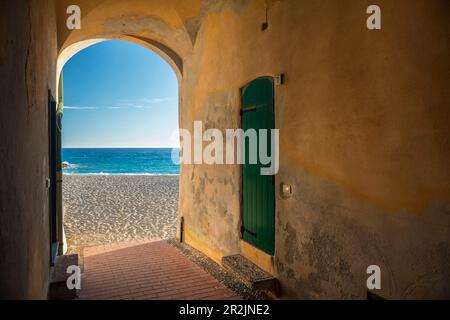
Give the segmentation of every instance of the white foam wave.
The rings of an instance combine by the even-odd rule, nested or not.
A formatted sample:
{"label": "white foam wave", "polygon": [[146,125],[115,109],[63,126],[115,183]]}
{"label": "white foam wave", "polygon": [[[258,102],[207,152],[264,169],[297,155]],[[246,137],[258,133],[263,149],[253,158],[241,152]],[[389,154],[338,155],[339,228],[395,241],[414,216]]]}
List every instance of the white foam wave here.
{"label": "white foam wave", "polygon": [[174,174],[154,173],[102,173],[104,172],[96,173],[69,173],[65,172],[62,174],[66,175],[81,176],[178,176],[181,174]]}

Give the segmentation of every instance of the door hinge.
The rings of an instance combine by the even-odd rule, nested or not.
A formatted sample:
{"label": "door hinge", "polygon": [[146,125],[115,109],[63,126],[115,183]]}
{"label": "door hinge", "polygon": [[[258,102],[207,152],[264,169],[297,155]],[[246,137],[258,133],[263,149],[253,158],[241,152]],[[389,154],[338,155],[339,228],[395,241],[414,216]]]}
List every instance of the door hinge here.
{"label": "door hinge", "polygon": [[247,229],[242,225],[241,228],[241,234],[242,238],[244,237],[244,233],[247,233],[256,238],[257,238],[257,234]]}
{"label": "door hinge", "polygon": [[275,86],[277,86],[284,85],[285,81],[285,75],[283,74],[277,74],[279,75],[275,75],[274,80]]}
{"label": "door hinge", "polygon": [[240,114],[242,117],[243,113],[248,112],[252,112],[257,111],[257,107],[256,106],[254,107],[245,109],[241,109]]}

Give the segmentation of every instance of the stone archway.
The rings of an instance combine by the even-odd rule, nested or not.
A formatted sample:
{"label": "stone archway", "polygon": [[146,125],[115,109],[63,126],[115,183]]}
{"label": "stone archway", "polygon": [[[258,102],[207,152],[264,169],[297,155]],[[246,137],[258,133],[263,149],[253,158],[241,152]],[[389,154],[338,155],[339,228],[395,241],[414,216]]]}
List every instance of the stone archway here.
{"label": "stone archway", "polygon": [[[183,113],[183,88],[185,66],[189,66],[197,32],[200,27],[198,20],[202,12],[200,0],[156,0],[152,1],[136,0],[123,1],[117,0],[57,0],[56,5],[57,28],[58,38],[57,79],[56,83],[58,87],[60,74],[63,66],[72,56],[81,50],[101,41],[112,40],[127,40],[143,46],[157,53],[171,66],[178,78],[180,97],[180,120]],[[67,9],[71,5],[79,5],[81,12],[81,29],[69,30],[66,25]]]}
{"label": "stone archway", "polygon": [[[193,48],[192,25],[188,20],[198,15],[199,6],[190,4],[188,12],[176,1],[151,1],[132,0],[126,2],[114,0],[110,1],[98,0],[87,0],[71,1],[61,0],[56,3],[58,35],[58,51],[56,79],[56,100],[61,102],[60,96],[63,90],[59,90],[61,73],[65,63],[77,53],[97,43],[109,40],[126,40],[142,46],[156,53],[168,63],[176,75],[178,82],[178,90],[179,94],[178,109],[179,123],[182,127],[183,103],[184,66],[188,63]],[[81,30],[67,30],[65,18],[68,17],[66,10],[68,6],[74,4],[79,5],[81,12]],[[58,200],[59,207],[58,220],[58,231],[60,243],[63,243],[63,233],[62,196]],[[60,182],[59,193],[62,194]],[[61,245],[60,249],[65,250]],[[58,181],[62,181],[59,176]]]}

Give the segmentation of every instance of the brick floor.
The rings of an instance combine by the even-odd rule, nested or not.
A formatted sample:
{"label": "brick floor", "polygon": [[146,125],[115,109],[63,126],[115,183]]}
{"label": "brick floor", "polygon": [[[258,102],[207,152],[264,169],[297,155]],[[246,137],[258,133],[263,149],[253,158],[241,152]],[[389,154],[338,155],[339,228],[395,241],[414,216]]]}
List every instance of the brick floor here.
{"label": "brick floor", "polygon": [[179,300],[226,300],[241,299],[236,294],[227,288],[200,267],[185,256],[176,248],[164,241],[136,241],[124,243],[85,248],[84,253],[84,271],[82,275],[81,288],[79,295],[80,299],[93,299],[108,300],[112,299],[143,300],[152,299]]}

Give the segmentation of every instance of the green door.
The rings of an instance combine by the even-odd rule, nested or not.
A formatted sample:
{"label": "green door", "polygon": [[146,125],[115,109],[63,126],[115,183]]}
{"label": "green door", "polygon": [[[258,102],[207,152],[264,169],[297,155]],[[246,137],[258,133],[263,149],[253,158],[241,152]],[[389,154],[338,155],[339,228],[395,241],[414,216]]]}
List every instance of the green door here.
{"label": "green door", "polygon": [[[260,147],[259,140],[259,134],[257,135],[258,143],[256,148],[258,160],[256,164],[250,164],[250,152],[249,139],[245,139],[244,147],[245,161],[242,169],[243,197],[242,237],[245,241],[271,255],[274,255],[275,227],[275,189],[274,182],[275,176],[271,175],[261,175],[261,168],[268,166],[263,166],[260,162],[259,151]],[[271,129],[275,129],[274,104],[274,88],[273,79],[269,77],[263,77],[255,80],[242,89],[242,127],[244,131],[251,129],[255,129],[257,133],[262,129],[267,129],[267,143],[268,155],[271,155]]]}

